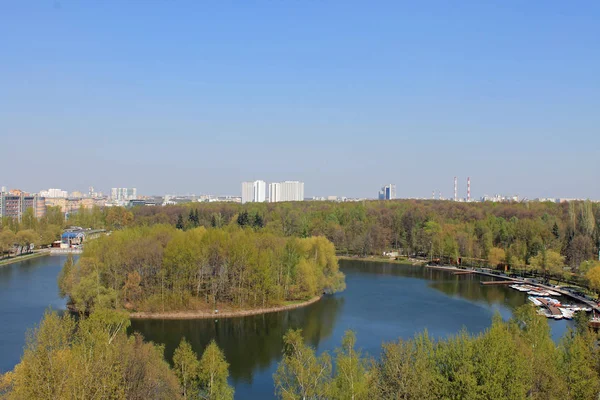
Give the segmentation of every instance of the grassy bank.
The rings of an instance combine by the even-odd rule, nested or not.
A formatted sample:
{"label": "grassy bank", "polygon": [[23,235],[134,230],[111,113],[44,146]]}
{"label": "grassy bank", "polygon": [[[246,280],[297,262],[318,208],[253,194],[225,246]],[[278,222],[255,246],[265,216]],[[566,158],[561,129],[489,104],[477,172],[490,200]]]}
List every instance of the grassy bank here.
{"label": "grassy bank", "polygon": [[322,296],[317,296],[305,301],[289,301],[280,306],[249,309],[243,309],[225,308],[219,307],[219,312],[215,313],[210,310],[173,311],[169,312],[135,312],[128,315],[133,319],[200,319],[237,317],[262,314],[283,311],[303,307],[314,303],[320,300]]}

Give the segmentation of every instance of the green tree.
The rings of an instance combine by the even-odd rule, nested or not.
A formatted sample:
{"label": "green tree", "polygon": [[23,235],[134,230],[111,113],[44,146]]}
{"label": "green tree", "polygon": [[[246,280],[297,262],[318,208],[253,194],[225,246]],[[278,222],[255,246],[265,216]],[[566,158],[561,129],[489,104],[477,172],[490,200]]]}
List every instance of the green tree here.
{"label": "green tree", "polygon": [[590,287],[593,290],[597,292],[595,293],[600,293],[600,265],[597,265],[593,267],[586,273],[586,278],[588,279]]}
{"label": "green tree", "polygon": [[183,337],[173,356],[174,371],[178,378],[181,386],[184,399],[193,398],[197,395],[198,387],[198,376],[200,365],[196,354],[192,349],[190,344]]}
{"label": "green tree", "polygon": [[284,336],[284,352],[283,359],[280,363],[274,377],[276,395],[283,400],[308,399],[326,399],[331,382],[331,360],[328,354],[324,352],[320,357],[316,357],[314,349],[304,344],[301,330],[289,330]]}
{"label": "green tree", "polygon": [[183,217],[181,214],[179,214],[177,219],[176,228],[180,230],[183,230],[185,226],[184,224]]}
{"label": "green tree", "polygon": [[198,372],[200,392],[201,397],[208,400],[224,400],[233,399],[234,391],[232,387],[226,382],[229,374],[228,369],[228,364],[223,353],[218,346],[213,340],[206,348],[199,362],[199,372]]}
{"label": "green tree", "polygon": [[542,271],[546,280],[547,280],[548,274],[558,275],[562,275],[562,268],[565,264],[565,257],[560,255],[561,254],[557,252],[552,250],[546,250],[544,247],[536,256],[531,258],[530,261],[531,266],[534,268]]}
{"label": "green tree", "polygon": [[506,254],[505,252],[502,248],[494,247],[490,249],[488,256],[488,261],[491,266],[496,267],[501,264],[505,262],[506,262]]}
{"label": "green tree", "polygon": [[329,396],[331,399],[348,400],[360,400],[369,398],[368,365],[367,360],[363,358],[361,352],[355,349],[356,339],[354,332],[347,331],[342,340],[342,345],[340,349],[336,349],[335,367],[336,371]]}

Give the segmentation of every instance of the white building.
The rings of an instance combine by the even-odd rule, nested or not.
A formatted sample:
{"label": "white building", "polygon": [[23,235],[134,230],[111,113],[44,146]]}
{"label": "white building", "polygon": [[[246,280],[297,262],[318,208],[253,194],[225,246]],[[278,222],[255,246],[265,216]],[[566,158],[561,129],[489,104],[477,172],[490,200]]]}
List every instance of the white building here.
{"label": "white building", "polygon": [[137,189],[135,188],[112,188],[111,191],[111,199],[114,201],[124,201],[133,200],[137,199]]}
{"label": "white building", "polygon": [[285,181],[280,183],[281,190],[280,201],[304,201],[304,182],[294,181]]}
{"label": "white building", "polygon": [[269,186],[269,196],[268,200],[272,203],[281,201],[281,184],[279,183],[270,183]]}
{"label": "white building", "polygon": [[379,199],[382,200],[392,200],[396,198],[396,187],[394,184],[390,184],[383,187],[382,188],[379,193]]}
{"label": "white building", "polygon": [[68,196],[68,192],[63,190],[54,188],[49,188],[51,189],[39,191],[39,195],[40,197],[49,198],[67,198]]}
{"label": "white building", "polygon": [[266,199],[266,181],[258,180],[253,182],[242,182],[242,203],[253,202],[264,202]]}

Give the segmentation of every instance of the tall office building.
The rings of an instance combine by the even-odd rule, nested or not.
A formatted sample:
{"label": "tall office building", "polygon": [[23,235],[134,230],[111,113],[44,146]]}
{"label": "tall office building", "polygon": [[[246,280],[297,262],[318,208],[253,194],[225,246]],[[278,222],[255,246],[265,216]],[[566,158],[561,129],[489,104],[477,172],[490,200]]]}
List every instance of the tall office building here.
{"label": "tall office building", "polygon": [[281,184],[279,183],[270,183],[269,186],[269,196],[268,200],[272,203],[281,201]]}
{"label": "tall office building", "polygon": [[383,187],[382,188],[379,192],[379,194],[378,198],[381,200],[392,200],[396,198],[396,187],[394,184],[390,184]]}
{"label": "tall office building", "polygon": [[253,202],[264,202],[266,199],[266,181],[258,180],[253,182],[242,182],[242,203]]}
{"label": "tall office building", "polygon": [[304,201],[304,182],[294,181],[285,181],[280,183],[281,190],[280,201]]}

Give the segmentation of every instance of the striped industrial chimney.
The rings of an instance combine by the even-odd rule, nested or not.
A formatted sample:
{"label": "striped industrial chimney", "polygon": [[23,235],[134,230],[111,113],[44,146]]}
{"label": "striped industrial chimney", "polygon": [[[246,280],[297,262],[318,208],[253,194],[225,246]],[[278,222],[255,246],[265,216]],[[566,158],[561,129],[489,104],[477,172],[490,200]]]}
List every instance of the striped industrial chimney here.
{"label": "striped industrial chimney", "polygon": [[454,201],[457,202],[458,200],[458,190],[457,185],[458,185],[457,181],[457,177],[454,177]]}
{"label": "striped industrial chimney", "polygon": [[468,177],[467,180],[467,202],[470,202],[471,200],[471,184],[470,177]]}

